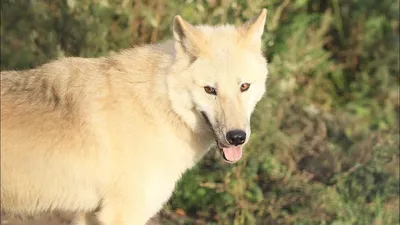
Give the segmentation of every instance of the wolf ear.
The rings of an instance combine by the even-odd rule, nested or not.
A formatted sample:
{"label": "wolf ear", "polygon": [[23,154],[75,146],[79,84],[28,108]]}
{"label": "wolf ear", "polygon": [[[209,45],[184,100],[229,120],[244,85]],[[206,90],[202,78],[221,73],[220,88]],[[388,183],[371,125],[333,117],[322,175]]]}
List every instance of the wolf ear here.
{"label": "wolf ear", "polygon": [[189,57],[191,62],[195,60],[199,56],[201,52],[206,50],[206,39],[203,33],[195,27],[187,22],[181,18],[178,14],[174,19],[173,26],[173,33],[175,40],[175,48],[178,55],[185,55]]}
{"label": "wolf ear", "polygon": [[258,49],[262,48],[261,47],[261,37],[264,31],[264,28],[266,20],[267,10],[264,8],[258,15],[253,18],[249,20],[238,28],[238,30],[242,37],[242,41],[245,45],[254,47]]}

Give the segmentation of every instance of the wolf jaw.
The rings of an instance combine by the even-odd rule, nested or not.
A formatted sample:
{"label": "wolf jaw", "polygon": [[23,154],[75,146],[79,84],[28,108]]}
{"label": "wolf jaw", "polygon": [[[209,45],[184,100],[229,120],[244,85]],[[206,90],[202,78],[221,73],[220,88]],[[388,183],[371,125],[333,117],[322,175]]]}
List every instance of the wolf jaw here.
{"label": "wolf jaw", "polygon": [[225,161],[229,163],[233,163],[237,161],[241,158],[242,154],[242,146],[228,146],[224,144],[219,141],[218,137],[207,115],[204,111],[201,111],[202,116],[203,116],[205,121],[213,135],[215,139],[216,145],[222,157]]}

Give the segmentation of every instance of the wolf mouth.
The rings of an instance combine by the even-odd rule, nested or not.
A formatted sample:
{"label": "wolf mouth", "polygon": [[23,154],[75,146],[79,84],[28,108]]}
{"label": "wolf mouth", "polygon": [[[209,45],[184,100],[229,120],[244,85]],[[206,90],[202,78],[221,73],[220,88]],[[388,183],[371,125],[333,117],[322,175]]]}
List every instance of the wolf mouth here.
{"label": "wolf mouth", "polygon": [[[228,159],[228,158],[225,154],[224,148],[225,149],[230,149],[231,147],[225,145],[219,141],[218,136],[215,131],[214,128],[211,123],[209,118],[205,112],[203,111],[201,111],[201,113],[209,127],[209,128],[213,134],[214,137],[216,142],[217,147],[223,159],[227,162],[232,163],[238,160],[232,160]],[[241,152],[241,150],[239,151]],[[239,154],[241,155],[241,153]],[[240,159],[240,156],[239,157]]]}
{"label": "wolf mouth", "polygon": [[201,113],[205,120],[207,125],[209,126],[209,128],[212,132],[216,142],[217,142],[219,148],[219,143],[217,135],[211,123],[209,118],[205,112],[203,111],[201,111]]}

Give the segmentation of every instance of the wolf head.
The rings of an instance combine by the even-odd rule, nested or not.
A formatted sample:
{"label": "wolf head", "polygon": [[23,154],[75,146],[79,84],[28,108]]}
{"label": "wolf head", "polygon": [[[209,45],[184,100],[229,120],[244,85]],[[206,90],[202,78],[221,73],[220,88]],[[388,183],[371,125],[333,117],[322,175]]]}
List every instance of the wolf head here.
{"label": "wolf head", "polygon": [[262,97],[265,91],[265,84],[267,76],[267,63],[261,52],[261,38],[264,28],[267,10],[263,9],[259,15],[238,27],[229,25],[217,26],[193,26],[177,15],[174,19],[173,27],[175,51],[175,59],[168,80],[169,95],[173,108],[194,131],[198,133],[206,132],[211,133],[225,160],[232,162],[238,161],[242,154],[242,146],[249,140],[250,132],[250,117],[257,103]]}

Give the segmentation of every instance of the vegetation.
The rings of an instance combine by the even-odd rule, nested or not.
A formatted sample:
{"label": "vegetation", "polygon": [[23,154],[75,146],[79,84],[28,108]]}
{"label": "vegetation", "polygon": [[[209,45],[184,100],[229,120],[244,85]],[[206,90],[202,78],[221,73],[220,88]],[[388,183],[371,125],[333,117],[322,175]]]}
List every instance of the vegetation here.
{"label": "vegetation", "polygon": [[151,0],[80,0],[1,0],[1,70],[30,68],[61,56],[75,56],[92,57],[110,54],[124,48],[143,43],[156,42],[171,37],[171,25],[173,17],[178,14],[194,24],[203,23],[213,24],[226,22],[239,24],[253,16],[263,7],[268,8],[268,21],[263,39],[265,53],[270,63],[270,71],[267,95],[259,104],[252,118],[252,138],[244,153],[244,159],[233,165],[223,163],[216,151],[211,151],[202,162],[183,177],[173,197],[161,214],[162,224],[233,224],[237,225],[262,224],[326,224],[339,225],[372,224],[376,225],[399,224],[399,61],[399,0],[237,0],[189,0],[183,1]]}

